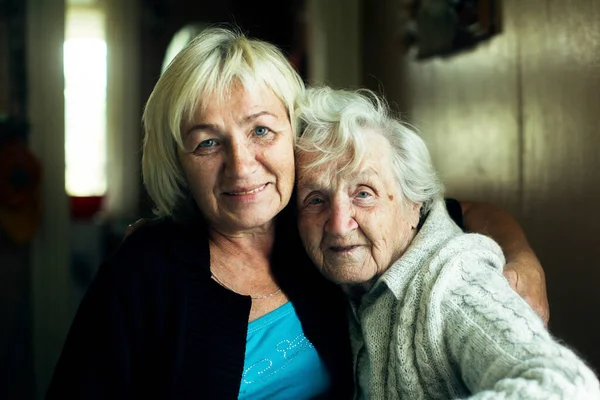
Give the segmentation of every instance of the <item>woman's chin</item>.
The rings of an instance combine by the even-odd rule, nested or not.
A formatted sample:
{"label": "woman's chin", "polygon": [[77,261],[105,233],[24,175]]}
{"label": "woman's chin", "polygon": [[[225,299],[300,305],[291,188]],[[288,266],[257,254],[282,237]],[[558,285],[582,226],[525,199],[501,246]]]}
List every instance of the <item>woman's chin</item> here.
{"label": "woman's chin", "polygon": [[213,228],[230,232],[231,233],[240,233],[252,231],[257,232],[269,232],[274,226],[275,217],[281,210],[277,208],[275,209],[250,208],[241,212],[231,213],[227,219],[228,221],[224,223],[218,223],[213,224]]}

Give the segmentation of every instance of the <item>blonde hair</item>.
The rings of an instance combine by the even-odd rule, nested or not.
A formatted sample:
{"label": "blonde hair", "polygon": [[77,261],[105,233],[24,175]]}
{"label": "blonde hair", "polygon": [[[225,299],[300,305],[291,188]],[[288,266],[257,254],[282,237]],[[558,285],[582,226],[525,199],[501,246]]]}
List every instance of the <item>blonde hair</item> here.
{"label": "blonde hair", "polygon": [[197,213],[195,203],[188,189],[187,181],[179,163],[177,153],[183,146],[181,126],[191,120],[198,106],[203,107],[207,98],[217,101],[226,101],[234,84],[240,84],[248,91],[257,86],[269,87],[287,109],[291,124],[296,129],[295,102],[304,89],[303,81],[279,49],[267,42],[248,38],[239,31],[221,28],[208,28],[193,39],[171,62],[158,81],[146,104],[142,118],[145,134],[143,143],[142,171],[144,184],[155,205],[155,215],[186,218]]}
{"label": "blonde hair", "polygon": [[392,166],[402,197],[415,204],[422,203],[422,213],[428,212],[434,200],[443,197],[443,186],[433,166],[429,152],[424,141],[410,128],[395,118],[384,100],[371,91],[364,89],[355,91],[335,90],[328,87],[307,89],[299,106],[302,133],[296,144],[296,152],[316,153],[318,155],[307,165],[302,165],[299,174],[333,161],[339,163],[334,174],[353,174],[364,160],[369,136],[368,130],[379,132],[389,141],[392,155]]}

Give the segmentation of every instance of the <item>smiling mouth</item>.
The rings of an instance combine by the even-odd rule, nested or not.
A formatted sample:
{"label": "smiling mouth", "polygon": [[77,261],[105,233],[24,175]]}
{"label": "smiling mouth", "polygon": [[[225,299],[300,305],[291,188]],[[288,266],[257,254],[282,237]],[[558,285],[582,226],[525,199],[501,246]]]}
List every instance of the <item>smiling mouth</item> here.
{"label": "smiling mouth", "polygon": [[333,246],[329,247],[330,250],[336,253],[346,253],[351,251],[359,247],[358,245],[351,245],[349,246]]}
{"label": "smiling mouth", "polygon": [[264,184],[264,185],[258,187],[250,190],[239,191],[235,192],[225,192],[226,195],[231,196],[240,196],[249,195],[253,194],[258,193],[264,190],[268,184]]}

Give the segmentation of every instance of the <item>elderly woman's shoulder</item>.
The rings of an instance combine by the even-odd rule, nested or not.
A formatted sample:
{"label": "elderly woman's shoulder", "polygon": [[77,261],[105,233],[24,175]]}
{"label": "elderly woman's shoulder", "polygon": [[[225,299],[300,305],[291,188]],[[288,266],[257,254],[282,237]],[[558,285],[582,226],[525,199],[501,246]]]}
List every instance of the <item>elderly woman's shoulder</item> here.
{"label": "elderly woman's shoulder", "polygon": [[461,232],[448,238],[440,247],[437,252],[435,259],[440,270],[445,270],[453,275],[478,275],[481,273],[487,274],[488,273],[501,274],[506,261],[501,248],[494,240],[484,235],[472,233],[465,233]]}
{"label": "elderly woman's shoulder", "polygon": [[443,249],[457,253],[461,254],[468,253],[485,253],[490,252],[502,255],[502,249],[493,239],[485,235],[477,233],[471,233],[461,232],[452,237],[444,244]]}
{"label": "elderly woman's shoulder", "polygon": [[503,252],[500,247],[494,240],[487,236],[475,233],[466,233],[459,224],[448,208],[448,202],[436,201],[431,207],[421,231],[419,237],[421,237],[420,246],[428,247],[429,251],[435,253],[435,259],[437,263],[444,264],[454,260],[468,257],[497,259],[503,266],[504,262]]}

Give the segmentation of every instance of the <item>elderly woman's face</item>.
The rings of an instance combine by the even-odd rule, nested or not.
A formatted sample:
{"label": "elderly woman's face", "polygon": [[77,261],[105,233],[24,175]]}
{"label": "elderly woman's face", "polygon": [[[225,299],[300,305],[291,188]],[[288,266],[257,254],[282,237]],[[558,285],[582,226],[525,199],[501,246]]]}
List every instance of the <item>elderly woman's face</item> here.
{"label": "elderly woman's face", "polygon": [[293,131],[284,105],[268,88],[260,87],[249,93],[239,84],[232,88],[231,97],[221,102],[206,99],[204,108],[198,108],[193,117],[193,121],[182,128],[185,150],[179,152],[179,158],[192,194],[200,210],[211,226],[223,233],[237,234],[246,231],[258,231],[270,228],[273,218],[288,204],[293,188],[294,174]]}
{"label": "elderly woman's face", "polygon": [[333,162],[314,170],[304,171],[302,167],[315,158],[315,153],[297,154],[298,183],[299,231],[305,247],[311,259],[326,277],[336,283],[348,286],[362,284],[367,288],[401,256],[414,236],[419,217],[419,207],[409,204],[401,205],[399,187],[392,171],[391,155],[389,141],[378,133],[369,132],[368,148],[365,160],[356,173],[350,176],[336,175],[337,163]]}

